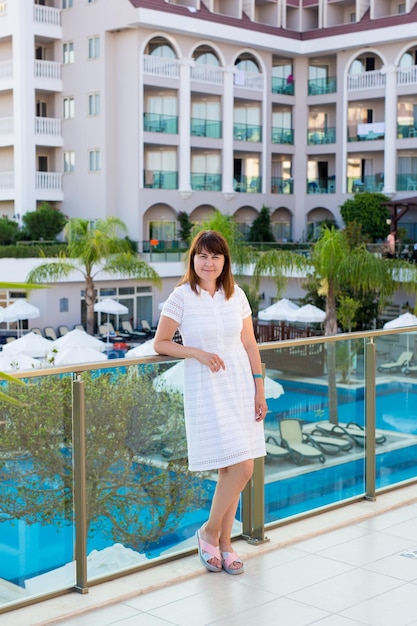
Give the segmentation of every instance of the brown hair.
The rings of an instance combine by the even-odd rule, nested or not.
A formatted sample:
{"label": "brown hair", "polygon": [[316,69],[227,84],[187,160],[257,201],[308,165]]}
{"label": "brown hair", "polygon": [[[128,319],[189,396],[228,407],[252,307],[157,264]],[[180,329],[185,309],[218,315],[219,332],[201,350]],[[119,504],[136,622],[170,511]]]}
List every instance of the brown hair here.
{"label": "brown hair", "polygon": [[199,278],[196,273],[194,267],[194,259],[196,254],[200,254],[204,250],[212,254],[224,255],[224,264],[222,272],[217,279],[216,284],[217,289],[222,288],[227,300],[234,294],[234,280],[231,268],[230,250],[225,238],[220,233],[211,230],[198,233],[194,238],[191,244],[188,257],[188,264],[186,272],[179,285],[189,283],[192,290],[197,294],[197,287],[199,284]]}

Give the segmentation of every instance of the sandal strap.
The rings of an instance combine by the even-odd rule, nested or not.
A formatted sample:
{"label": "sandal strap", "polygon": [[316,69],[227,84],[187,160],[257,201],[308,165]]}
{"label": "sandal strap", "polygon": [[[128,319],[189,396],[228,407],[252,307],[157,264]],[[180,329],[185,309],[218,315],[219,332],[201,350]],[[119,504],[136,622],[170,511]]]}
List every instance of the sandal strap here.
{"label": "sandal strap", "polygon": [[221,557],[219,547],[216,547],[207,542],[203,539],[200,536],[199,540],[201,549],[204,554],[205,555],[209,555],[208,561],[212,558],[216,558],[220,560],[221,562]]}
{"label": "sandal strap", "polygon": [[233,562],[243,563],[236,552],[222,552],[221,554],[224,565],[227,569]]}

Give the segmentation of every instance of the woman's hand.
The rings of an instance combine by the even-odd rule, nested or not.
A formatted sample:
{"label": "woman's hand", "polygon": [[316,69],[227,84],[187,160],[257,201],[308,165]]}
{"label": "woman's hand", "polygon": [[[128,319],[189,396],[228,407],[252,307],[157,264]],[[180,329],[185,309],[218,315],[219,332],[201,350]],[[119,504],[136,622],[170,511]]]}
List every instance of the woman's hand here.
{"label": "woman's hand", "polygon": [[260,390],[256,391],[255,398],[255,412],[256,416],[255,419],[259,422],[265,419],[268,409],[264,393],[264,392]]}
{"label": "woman's hand", "polygon": [[225,370],[225,364],[223,360],[218,354],[206,352],[201,350],[196,357],[198,361],[202,364],[207,366],[212,372],[216,372],[221,369]]}

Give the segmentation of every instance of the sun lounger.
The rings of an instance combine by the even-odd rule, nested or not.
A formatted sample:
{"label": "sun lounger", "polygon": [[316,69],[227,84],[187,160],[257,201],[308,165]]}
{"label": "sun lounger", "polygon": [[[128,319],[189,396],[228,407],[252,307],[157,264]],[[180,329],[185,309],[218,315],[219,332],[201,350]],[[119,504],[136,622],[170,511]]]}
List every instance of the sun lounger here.
{"label": "sun lounger", "polygon": [[[339,437],[339,438],[344,437],[351,441],[357,445],[363,447],[366,441],[366,432],[365,428],[354,422],[350,422],[347,424],[334,424],[330,422],[317,422],[311,434],[319,433],[326,436]],[[385,435],[376,433],[375,438],[375,444],[383,444],[386,440]]]}
{"label": "sun lounger", "polygon": [[305,441],[309,441],[312,443],[325,454],[331,455],[335,455],[341,452],[347,452],[352,449],[353,445],[352,441],[344,439],[340,437],[322,435],[324,434],[319,434],[313,429],[312,433],[303,431],[305,437]]}
{"label": "sun lounger", "polygon": [[266,439],[266,448],[267,456],[274,458],[279,458],[284,459],[288,457],[289,451],[285,448],[280,445],[275,437],[269,434]]}
{"label": "sun lounger", "polygon": [[318,459],[321,463],[325,463],[325,457],[321,450],[311,441],[307,442],[305,441],[302,430],[300,421],[297,419],[282,419],[280,422],[280,429],[282,446],[288,449],[289,456],[296,464],[300,464],[306,460]]}
{"label": "sun lounger", "polygon": [[395,371],[407,368],[413,356],[413,351],[403,351],[396,361],[381,364],[377,367],[379,372],[386,371]]}

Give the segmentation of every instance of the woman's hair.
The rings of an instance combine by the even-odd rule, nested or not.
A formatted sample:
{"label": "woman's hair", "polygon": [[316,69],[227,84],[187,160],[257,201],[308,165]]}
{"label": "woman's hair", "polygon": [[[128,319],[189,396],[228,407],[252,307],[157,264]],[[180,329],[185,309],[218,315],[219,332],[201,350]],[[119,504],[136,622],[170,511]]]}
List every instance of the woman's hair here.
{"label": "woman's hair", "polygon": [[194,238],[191,244],[188,257],[188,266],[186,272],[179,285],[189,283],[192,290],[198,294],[197,287],[199,284],[199,278],[196,273],[194,267],[194,261],[195,255],[205,251],[211,254],[224,255],[224,264],[222,272],[216,281],[216,289],[222,288],[227,300],[234,294],[234,280],[231,268],[230,250],[225,238],[220,233],[211,230],[198,233]]}

